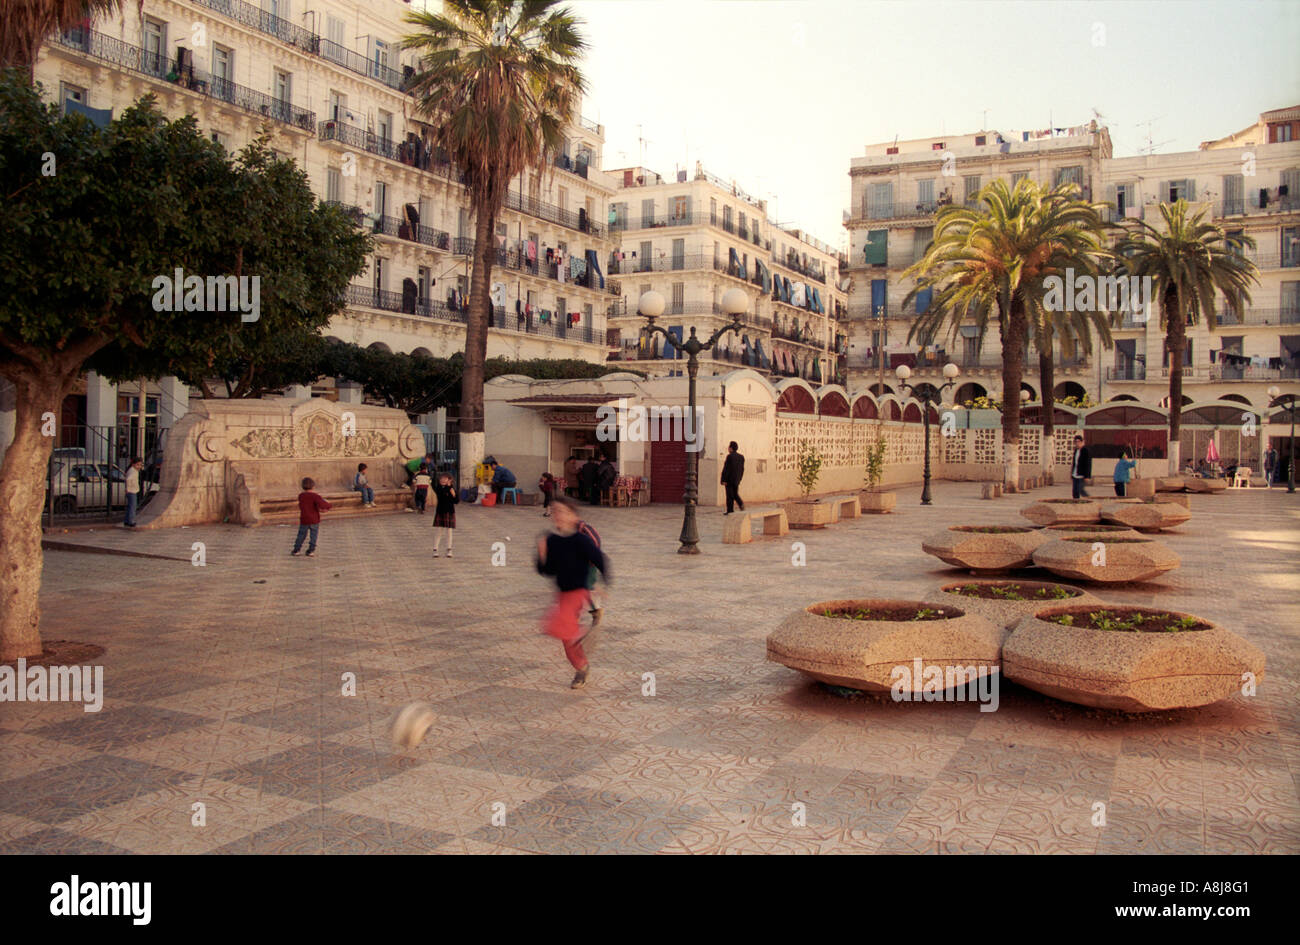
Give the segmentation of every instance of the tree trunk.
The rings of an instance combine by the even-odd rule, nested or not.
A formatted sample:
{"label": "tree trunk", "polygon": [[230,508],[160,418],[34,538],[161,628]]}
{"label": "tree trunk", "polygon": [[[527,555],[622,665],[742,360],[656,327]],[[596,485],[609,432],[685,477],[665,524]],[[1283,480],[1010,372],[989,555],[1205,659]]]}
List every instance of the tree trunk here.
{"label": "tree trunk", "polygon": [[1186,315],[1176,292],[1168,292],[1164,301],[1166,316],[1166,343],[1169,359],[1169,440],[1168,451],[1170,476],[1178,476],[1181,459],[1181,408],[1184,352],[1186,345]]}
{"label": "tree trunk", "polygon": [[1010,304],[1009,317],[1000,317],[1002,344],[1003,399],[1002,414],[1004,469],[1004,487],[1013,492],[1019,486],[1020,391],[1022,382],[1027,324],[1023,302],[1014,297]]}
{"label": "tree trunk", "polygon": [[459,424],[460,440],[460,465],[462,482],[472,481],[473,469],[484,459],[484,376],[487,345],[487,335],[491,312],[490,285],[495,253],[493,234],[496,209],[476,206],[476,243],[471,279]]}
{"label": "tree trunk", "polygon": [[0,465],[0,662],[41,654],[39,597],[43,562],[40,519],[45,499],[48,465],[55,438],[47,435],[42,416],[52,413],[56,425],[66,385],[54,369],[42,371],[22,370],[9,376],[16,389],[14,438]]}
{"label": "tree trunk", "polygon": [[1052,473],[1054,465],[1054,425],[1053,421],[1054,405],[1054,359],[1051,338],[1039,344],[1039,363],[1040,397],[1042,420],[1042,437],[1040,445],[1040,467],[1044,473]]}

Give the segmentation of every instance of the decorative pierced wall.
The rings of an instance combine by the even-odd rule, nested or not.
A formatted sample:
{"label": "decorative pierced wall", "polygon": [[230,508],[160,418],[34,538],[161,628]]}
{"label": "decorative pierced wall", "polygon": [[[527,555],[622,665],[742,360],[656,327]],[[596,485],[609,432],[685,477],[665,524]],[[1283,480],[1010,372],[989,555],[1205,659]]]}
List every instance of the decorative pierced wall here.
{"label": "decorative pierced wall", "polygon": [[1076,434],[1082,431],[1076,427],[1063,428],[1059,427],[1054,427],[1054,466],[1070,466],[1073,456],[1073,439]]}
{"label": "decorative pierced wall", "polygon": [[1041,440],[1041,432],[1039,427],[1022,427],[1020,431],[1019,452],[1019,461],[1022,466],[1037,467],[1039,463]]}
{"label": "decorative pierced wall", "polygon": [[[821,453],[825,467],[865,467],[869,445],[874,441],[878,426],[873,423],[854,423],[777,415],[774,439],[774,460],[776,470],[787,471],[797,468],[800,441],[806,441]],[[918,425],[885,424],[882,431],[887,443],[886,464],[919,463],[923,460],[923,429]],[[937,431],[932,430],[932,460],[939,449]]]}
{"label": "decorative pierced wall", "polygon": [[999,428],[992,430],[974,430],[974,455],[973,462],[977,464],[996,465],[1001,463],[1001,451],[1000,444],[1002,432]]}

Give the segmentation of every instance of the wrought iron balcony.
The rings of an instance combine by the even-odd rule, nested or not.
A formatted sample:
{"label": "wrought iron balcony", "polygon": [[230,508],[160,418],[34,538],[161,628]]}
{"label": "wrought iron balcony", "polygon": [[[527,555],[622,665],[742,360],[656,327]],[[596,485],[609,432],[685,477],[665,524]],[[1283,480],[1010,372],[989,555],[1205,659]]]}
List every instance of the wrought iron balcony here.
{"label": "wrought iron balcony", "polygon": [[399,143],[388,137],[382,137],[365,129],[331,119],[318,122],[318,136],[321,141],[336,141],[345,146],[393,160],[399,160]]}
{"label": "wrought iron balcony", "polygon": [[[469,316],[465,310],[450,310],[444,302],[416,297],[408,294],[352,284],[347,287],[344,300],[350,305],[419,316],[457,325],[465,325]],[[489,327],[496,330],[588,344],[604,345],[606,338],[604,324],[569,326],[562,313],[555,314],[549,322],[542,322],[538,316],[520,316],[499,307],[492,309]]]}
{"label": "wrought iron balcony", "polygon": [[81,28],[76,28],[65,33],[56,35],[53,41],[58,45],[152,78],[171,83],[233,106],[251,114],[263,116],[311,132],[315,127],[315,113],[297,107],[287,102],[209,74],[106,35]]}
{"label": "wrought iron balcony", "polygon": [[357,74],[373,78],[398,91],[405,91],[405,81],[403,73],[380,64],[359,53],[326,39],[319,39],[319,56]]}
{"label": "wrought iron balcony", "polygon": [[1144,381],[1146,377],[1146,364],[1133,363],[1107,368],[1105,374],[1107,381]]}
{"label": "wrought iron balcony", "polygon": [[1226,327],[1241,326],[1275,326],[1300,324],[1300,308],[1289,307],[1285,308],[1253,308],[1237,311],[1229,309],[1221,311],[1216,315],[1217,327],[1221,330]]}
{"label": "wrought iron balcony", "polygon": [[194,0],[195,4],[222,14],[244,25],[308,52],[314,53],[318,52],[319,37],[314,33],[242,0]]}
{"label": "wrought iron balcony", "polygon": [[562,154],[557,154],[553,160],[553,166],[574,174],[583,179],[587,179],[589,166],[587,162],[578,161],[568,155]]}

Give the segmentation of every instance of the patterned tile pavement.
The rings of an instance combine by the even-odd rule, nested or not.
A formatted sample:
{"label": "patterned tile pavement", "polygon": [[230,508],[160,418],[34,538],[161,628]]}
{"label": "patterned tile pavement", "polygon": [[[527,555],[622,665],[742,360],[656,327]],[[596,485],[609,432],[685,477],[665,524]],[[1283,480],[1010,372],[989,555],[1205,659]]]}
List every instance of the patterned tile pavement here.
{"label": "patterned tile pavement", "polygon": [[[53,853],[536,852],[1300,853],[1300,657],[1300,500],[1275,489],[1192,497],[1193,521],[1169,539],[1184,565],[1157,583],[1100,592],[1116,602],[1166,604],[1223,622],[1266,650],[1269,668],[1258,695],[1194,711],[1131,718],[1065,705],[1004,683],[998,712],[982,713],[972,704],[843,699],[764,659],[764,637],[790,610],[814,600],[855,595],[920,596],[954,573],[920,552],[920,537],[948,523],[1013,523],[1026,496],[981,502],[976,483],[938,483],[933,508],[921,508],[918,489],[901,489],[898,513],[739,546],[722,546],[720,510],[701,510],[704,555],[676,556],[679,508],[591,509],[616,569],[604,636],[587,690],[573,693],[559,645],[535,630],[551,592],[532,567],[532,543],[544,523],[535,509],[462,509],[454,559],[432,559],[430,520],[406,513],[328,520],[316,560],[288,557],[294,529],[209,527],[133,533],[109,529],[55,536],[82,544],[175,556],[179,561],[49,552],[43,590],[46,637],[105,645],[105,708],[97,715],[68,704],[0,703],[0,851]],[[386,731],[397,708],[418,698],[435,706],[437,720],[421,747],[395,754]],[[196,541],[205,544],[206,567],[186,564]],[[506,565],[491,566],[494,542],[506,543]],[[806,544],[807,566],[791,564],[795,541]],[[1105,804],[1106,826],[1092,824],[1096,803]],[[356,695],[343,694],[346,673],[355,674]]]}

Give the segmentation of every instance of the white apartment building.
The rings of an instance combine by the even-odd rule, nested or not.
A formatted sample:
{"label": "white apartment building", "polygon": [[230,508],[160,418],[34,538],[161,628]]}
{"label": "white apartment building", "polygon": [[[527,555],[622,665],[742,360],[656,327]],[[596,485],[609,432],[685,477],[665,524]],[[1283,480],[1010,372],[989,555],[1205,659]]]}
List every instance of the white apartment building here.
{"label": "white apartment building", "polygon": [[[1001,397],[1001,344],[994,327],[980,344],[973,326],[962,328],[956,346],[939,337],[929,349],[907,339],[916,314],[926,312],[930,296],[923,292],[905,307],[902,302],[914,285],[902,272],[919,259],[933,238],[935,216],[940,208],[954,203],[972,204],[980,189],[998,177],[1013,183],[1025,176],[1052,186],[1067,180],[1080,185],[1086,198],[1099,194],[1102,164],[1112,153],[1108,131],[1094,122],[1081,126],[1020,131],[994,131],[872,144],[850,164],[852,208],[844,213],[850,236],[848,363],[850,386],[874,389],[882,382],[887,392],[895,388],[894,368],[903,363],[914,369],[914,383],[942,384],[942,365],[954,360],[963,370],[954,393],[959,403],[983,395]],[[1057,342],[1056,396],[1083,394],[1096,374],[1096,351],[1091,360],[1067,340]],[[1025,383],[1037,397],[1036,352],[1031,349]]]}
{"label": "white apartment building", "polygon": [[[979,347],[974,326],[962,327],[958,344],[923,348],[907,341],[908,328],[930,300],[923,292],[904,309],[901,303],[915,283],[901,275],[924,251],[932,238],[935,213],[946,203],[968,201],[995,176],[1013,182],[1025,175],[1051,186],[1068,179],[1080,184],[1085,198],[1110,204],[1107,220],[1144,219],[1159,227],[1159,202],[1186,199],[1226,230],[1252,236],[1258,247],[1247,254],[1258,264],[1260,281],[1248,303],[1222,299],[1213,331],[1205,320],[1189,328],[1184,377],[1185,403],[1229,399],[1265,407],[1268,386],[1300,378],[1300,106],[1265,112],[1249,127],[1190,152],[1114,158],[1107,129],[1096,124],[1022,132],[997,131],[875,144],[850,163],[853,207],[844,214],[850,234],[849,368],[851,384],[894,386],[893,370],[900,362],[911,365],[922,382],[940,383],[942,364],[954,360],[963,370],[952,395],[958,403],[983,394],[1000,398],[1000,343],[994,326]],[[1115,346],[1107,351],[1094,338],[1091,358],[1068,340],[1057,340],[1056,398],[1085,393],[1095,401],[1134,400],[1163,405],[1167,402],[1168,362],[1158,315],[1148,321],[1126,313],[1112,331]],[[1038,399],[1037,352],[1029,349],[1024,385]]]}
{"label": "white apartment building", "polygon": [[701,354],[701,374],[722,374],[743,365],[773,377],[801,377],[815,383],[845,383],[847,339],[839,324],[848,307],[839,252],[799,230],[782,228],[768,219],[766,201],[750,196],[733,182],[710,173],[697,164],[693,174],[681,169],[670,179],[642,167],[610,171],[617,190],[610,203],[608,226],[618,239],[608,266],[611,281],[623,298],[610,320],[611,359],[656,377],[684,373],[684,358],[657,336],[644,337],[636,305],[642,293],[653,289],[664,296],[667,308],[658,323],[684,341],[693,327],[702,342],[731,321],[719,304],[728,288],[742,287],[749,299],[741,334],[726,333],[712,350]]}
{"label": "white apartment building", "polygon": [[[120,17],[97,19],[47,41],[35,75],[50,98],[105,122],[146,94],[154,94],[168,117],[195,115],[203,132],[234,152],[266,128],[272,149],[303,166],[320,198],[351,208],[358,224],[375,234],[375,249],[366,270],[348,290],[346,310],[333,319],[324,334],[363,346],[441,357],[463,350],[474,228],[467,197],[448,161],[431,149],[429,129],[416,114],[414,98],[403,90],[417,54],[400,49],[409,3],[395,0],[145,0],[139,16],[131,3]],[[603,364],[607,354],[605,318],[613,298],[600,267],[615,244],[605,222],[614,182],[601,171],[604,128],[584,118],[572,126],[554,167],[514,182],[497,225],[498,266],[493,273],[494,316],[488,343],[488,357],[580,359]],[[109,427],[132,422],[139,408],[134,384],[120,389],[90,374],[85,389],[65,410],[65,422]],[[146,389],[148,426],[168,426],[185,411],[189,392],[173,378]]]}

